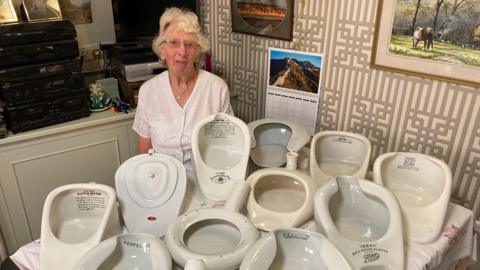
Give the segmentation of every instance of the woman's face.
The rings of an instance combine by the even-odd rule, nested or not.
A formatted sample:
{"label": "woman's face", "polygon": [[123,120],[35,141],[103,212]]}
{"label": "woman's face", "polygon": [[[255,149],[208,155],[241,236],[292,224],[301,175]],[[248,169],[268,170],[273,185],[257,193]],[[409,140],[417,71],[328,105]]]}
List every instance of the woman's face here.
{"label": "woman's face", "polygon": [[165,60],[169,71],[176,75],[182,76],[183,75],[189,75],[195,71],[194,63],[199,60],[199,49],[196,36],[195,34],[188,34],[173,25],[173,26],[168,27],[165,33],[166,43],[163,44],[164,48],[161,58]]}

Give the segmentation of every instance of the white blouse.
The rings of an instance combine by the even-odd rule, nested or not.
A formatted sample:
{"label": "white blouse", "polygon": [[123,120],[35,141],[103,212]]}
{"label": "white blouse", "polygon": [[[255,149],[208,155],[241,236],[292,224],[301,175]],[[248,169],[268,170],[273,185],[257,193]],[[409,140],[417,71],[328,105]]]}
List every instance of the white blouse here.
{"label": "white blouse", "polygon": [[172,92],[167,71],[165,71],[144,83],[139,90],[138,103],[133,128],[137,133],[143,137],[151,139],[152,146],[155,152],[167,154],[176,158],[186,166],[187,172],[191,170],[191,139],[192,131],[196,123],[202,119],[214,113],[223,112],[234,115],[230,102],[230,98],[227,84],[219,77],[207,71],[200,70],[195,86],[189,98],[183,108],[178,105]]}

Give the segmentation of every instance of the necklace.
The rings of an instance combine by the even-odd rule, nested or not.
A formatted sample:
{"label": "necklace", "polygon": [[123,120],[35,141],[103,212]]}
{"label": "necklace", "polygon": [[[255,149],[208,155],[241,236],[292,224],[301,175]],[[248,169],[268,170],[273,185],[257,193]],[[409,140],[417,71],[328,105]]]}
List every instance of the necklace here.
{"label": "necklace", "polygon": [[[198,71],[194,76],[193,80],[192,80],[182,87],[179,85],[174,86],[172,83],[172,92],[176,101],[179,102],[186,94],[187,98],[189,94],[193,88],[192,82],[194,84],[198,75]],[[183,90],[181,93],[177,94],[175,92],[183,89]]]}
{"label": "necklace", "polygon": [[175,90],[172,89],[173,94],[176,100],[178,101],[183,100],[181,99],[185,96],[189,96],[188,95],[190,92],[190,88],[189,90],[187,85],[187,89],[183,89],[183,91],[182,92],[177,94],[176,92],[175,94]]}
{"label": "necklace", "polygon": [[188,90],[184,90],[182,93],[178,94],[178,95],[174,93],[174,96],[177,101],[180,101],[186,92],[188,92]]}

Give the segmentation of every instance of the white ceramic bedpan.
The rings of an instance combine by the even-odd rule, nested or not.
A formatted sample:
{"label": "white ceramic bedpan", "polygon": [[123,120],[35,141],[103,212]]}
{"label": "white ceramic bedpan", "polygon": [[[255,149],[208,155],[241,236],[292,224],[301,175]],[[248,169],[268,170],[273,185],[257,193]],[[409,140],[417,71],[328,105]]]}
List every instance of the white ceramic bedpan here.
{"label": "white ceramic bedpan", "polygon": [[369,181],[348,176],[342,176],[333,179],[319,189],[315,196],[315,219],[319,232],[325,234],[328,238],[344,255],[354,269],[381,269],[404,270],[404,257],[401,211],[394,195],[384,187]]}
{"label": "white ceramic bedpan", "polygon": [[247,204],[248,215],[257,228],[267,231],[283,228],[293,228],[299,226],[309,219],[313,216],[314,200],[314,195],[317,187],[313,180],[307,175],[297,171],[284,168],[265,168],[256,171],[249,176],[247,181],[250,185],[252,190],[250,193]]}
{"label": "white ceramic bedpan", "polygon": [[371,152],[371,143],[367,138],[359,134],[340,131],[323,131],[314,135],[311,142],[310,153],[310,174],[319,187],[337,176],[345,175],[352,176],[359,178],[365,178],[369,163]]}
{"label": "white ceramic bedpan", "polygon": [[269,233],[257,242],[243,260],[239,270],[290,270],[294,269],[309,270],[325,270],[329,269],[344,270],[351,270],[352,268],[341,253],[326,237],[319,233],[298,229],[279,229]]}
{"label": "white ceramic bedpan", "polygon": [[116,198],[116,194],[113,188],[105,185],[93,183],[86,183],[82,184],[72,184],[61,186],[51,191],[48,195],[45,201],[42,216],[40,254],[40,269],[58,269],[59,265],[63,269],[72,269],[75,264],[80,258],[84,254],[103,240],[112,236],[120,233],[122,229],[118,213]]}
{"label": "white ceramic bedpan", "polygon": [[206,208],[198,209],[180,216],[174,223],[170,225],[165,238],[166,243],[174,261],[185,269],[190,270],[206,269],[213,270],[238,269],[244,257],[258,239],[258,231],[248,218],[238,212],[243,205],[250,189],[249,185],[244,181],[236,183],[228,200],[223,208]]}
{"label": "white ceramic bedpan", "polygon": [[115,175],[115,183],[118,199],[120,203],[124,222],[129,233],[146,233],[161,237],[165,234],[169,224],[177,217],[180,211],[185,193],[187,181],[184,164],[169,155],[153,153],[151,150],[148,154],[143,154],[132,157],[123,163],[118,169]]}
{"label": "white ceramic bedpan", "polygon": [[74,270],[115,270],[132,269],[153,270],[163,270],[172,268],[172,261],[169,252],[159,238],[149,234],[134,233],[115,236],[103,241],[84,255],[78,262]]}
{"label": "white ceramic bedpan", "polygon": [[433,241],[437,238],[441,231],[446,213],[450,196],[452,181],[452,176],[451,171],[446,163],[436,158],[423,154],[418,153],[397,152],[383,154],[376,159],[374,163],[373,178],[376,183],[383,185],[393,192],[399,201],[403,213],[404,227],[404,234],[410,240],[421,243],[428,243]]}
{"label": "white ceramic bedpan", "polygon": [[310,141],[310,135],[303,126],[293,123],[289,121],[272,119],[262,119],[248,123],[248,126],[252,140],[250,156],[253,162],[260,167],[278,167],[283,166],[286,162],[286,154],[289,152],[297,152]]}
{"label": "white ceramic bedpan", "polygon": [[245,180],[250,149],[250,137],[247,125],[240,119],[224,113],[217,113],[209,116],[203,119],[196,124],[192,132],[192,151],[196,172],[197,180],[201,190],[207,200],[213,203],[224,203],[229,195],[234,184],[236,182]]}

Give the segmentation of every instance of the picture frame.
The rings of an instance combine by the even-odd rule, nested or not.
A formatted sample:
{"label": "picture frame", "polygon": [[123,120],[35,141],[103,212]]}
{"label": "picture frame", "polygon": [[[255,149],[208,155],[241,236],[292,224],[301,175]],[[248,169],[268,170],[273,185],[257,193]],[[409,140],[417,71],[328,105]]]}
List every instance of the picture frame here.
{"label": "picture frame", "polygon": [[[448,22],[447,18],[437,18],[438,22],[437,27],[433,27],[427,23],[432,22],[432,18],[420,18],[412,17],[415,24],[407,24],[404,20],[411,20],[402,11],[407,8],[414,9],[414,2],[403,0],[379,0],[376,18],[375,32],[370,66],[373,68],[451,82],[469,85],[476,87],[480,87],[480,38],[480,34],[476,39],[473,33],[464,35],[465,39],[459,42],[459,38],[446,40],[442,36],[441,20]],[[470,29],[463,26],[464,31],[480,31],[480,29]],[[428,2],[421,5],[429,9]],[[421,14],[431,14],[426,11]],[[480,20],[478,26],[480,27]]]}
{"label": "picture frame", "polygon": [[23,9],[27,18],[29,22],[41,21],[52,20],[59,20],[63,18],[58,0],[22,0]]}
{"label": "picture frame", "polygon": [[231,0],[232,31],[235,32],[260,36],[283,40],[292,41],[293,37],[294,0],[280,0],[268,2],[256,0]]}
{"label": "picture frame", "polygon": [[18,22],[18,18],[15,11],[13,4],[11,0],[0,0],[0,24],[11,23]]}
{"label": "picture frame", "polygon": [[67,19],[75,25],[82,24],[89,24],[93,22],[92,12],[91,5],[91,0],[58,0],[59,2],[63,18]]}

